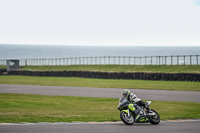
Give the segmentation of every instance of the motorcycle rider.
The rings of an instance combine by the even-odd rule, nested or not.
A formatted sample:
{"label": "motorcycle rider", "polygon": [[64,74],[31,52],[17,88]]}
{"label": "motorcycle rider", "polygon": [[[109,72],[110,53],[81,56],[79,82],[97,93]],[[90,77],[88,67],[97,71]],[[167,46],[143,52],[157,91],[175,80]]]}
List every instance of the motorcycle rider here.
{"label": "motorcycle rider", "polygon": [[[124,89],[122,92],[122,96],[124,96],[120,98],[120,102],[122,98],[123,99],[126,99],[128,101],[133,102],[140,106],[140,107],[147,108],[145,109],[149,110],[148,106],[139,98],[133,93],[131,93],[129,89]],[[140,119],[138,118],[144,117],[146,122],[148,119],[147,117],[146,119],[146,114],[145,113],[141,114],[140,111],[141,110],[136,109],[134,112],[136,116],[135,119],[136,117],[135,121],[137,121]]]}

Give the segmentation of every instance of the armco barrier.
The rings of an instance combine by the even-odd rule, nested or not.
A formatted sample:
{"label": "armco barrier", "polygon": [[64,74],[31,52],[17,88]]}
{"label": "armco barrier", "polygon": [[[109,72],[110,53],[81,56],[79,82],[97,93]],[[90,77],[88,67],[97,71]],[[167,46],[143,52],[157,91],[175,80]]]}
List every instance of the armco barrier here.
{"label": "armco barrier", "polygon": [[200,74],[188,73],[155,73],[137,72],[103,72],[85,71],[10,71],[9,70],[8,75],[14,75],[33,76],[43,76],[50,77],[48,76],[55,77],[76,77],[91,78],[110,79],[127,79],[146,80],[154,80],[173,81],[200,81]]}

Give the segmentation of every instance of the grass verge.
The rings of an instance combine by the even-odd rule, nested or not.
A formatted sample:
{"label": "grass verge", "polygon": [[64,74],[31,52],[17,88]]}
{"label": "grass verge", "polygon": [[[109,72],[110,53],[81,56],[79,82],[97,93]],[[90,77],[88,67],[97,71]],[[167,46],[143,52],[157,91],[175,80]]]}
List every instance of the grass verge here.
{"label": "grass verge", "polygon": [[[30,122],[69,122],[78,121],[82,122],[95,121],[99,122],[100,121],[116,121],[120,120],[119,113],[117,109],[118,103],[118,99],[114,98],[92,98],[64,96],[51,96],[19,94],[8,94],[0,93],[0,123],[7,123]],[[156,110],[160,114],[161,120],[174,119],[199,118],[200,118],[200,103],[176,102],[153,101],[151,107],[151,108]]]}
{"label": "grass verge", "polygon": [[163,73],[200,73],[200,65],[196,66],[198,65],[70,65],[68,66],[27,66],[22,68],[21,70],[25,70],[40,71],[65,71],[63,70],[72,71],[102,71],[107,72],[111,71],[118,72],[144,72]]}
{"label": "grass verge", "polygon": [[63,77],[41,77],[23,76],[0,76],[0,84],[9,84],[28,85],[32,85],[51,86],[61,86],[80,87],[86,87],[105,88],[125,88],[134,89],[132,88],[139,89],[150,89],[165,90],[169,90],[188,91],[200,91],[200,82],[195,82],[175,81],[161,81],[141,80],[124,80],[118,79],[120,80],[114,79],[95,79],[83,78]]}
{"label": "grass verge", "polygon": [[6,69],[6,66],[2,65],[0,65],[0,69]]}

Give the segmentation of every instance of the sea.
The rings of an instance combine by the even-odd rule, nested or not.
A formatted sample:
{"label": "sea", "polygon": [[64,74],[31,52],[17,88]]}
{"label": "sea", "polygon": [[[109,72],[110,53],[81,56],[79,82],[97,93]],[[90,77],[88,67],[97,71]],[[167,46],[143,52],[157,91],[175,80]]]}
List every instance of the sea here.
{"label": "sea", "polygon": [[17,59],[41,59],[58,58],[87,57],[95,57],[116,56],[129,56],[136,57],[155,56],[163,56],[190,55],[200,55],[200,46],[75,46],[53,45],[26,45],[6,44],[0,44],[0,60]]}
{"label": "sea", "polygon": [[147,56],[161,56],[182,55],[199,55],[200,53],[200,46],[74,46],[52,45],[16,45],[0,44],[0,59],[21,59],[42,58],[57,58],[78,57],[84,57],[115,56],[142,56],[140,57]]}

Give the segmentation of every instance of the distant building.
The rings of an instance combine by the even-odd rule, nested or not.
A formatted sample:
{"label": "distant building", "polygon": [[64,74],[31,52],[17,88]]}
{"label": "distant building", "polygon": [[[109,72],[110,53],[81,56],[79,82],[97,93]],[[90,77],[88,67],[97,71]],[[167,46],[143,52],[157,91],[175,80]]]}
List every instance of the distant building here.
{"label": "distant building", "polygon": [[7,71],[16,70],[16,69],[20,69],[19,62],[19,60],[7,60],[6,63],[7,67]]}

